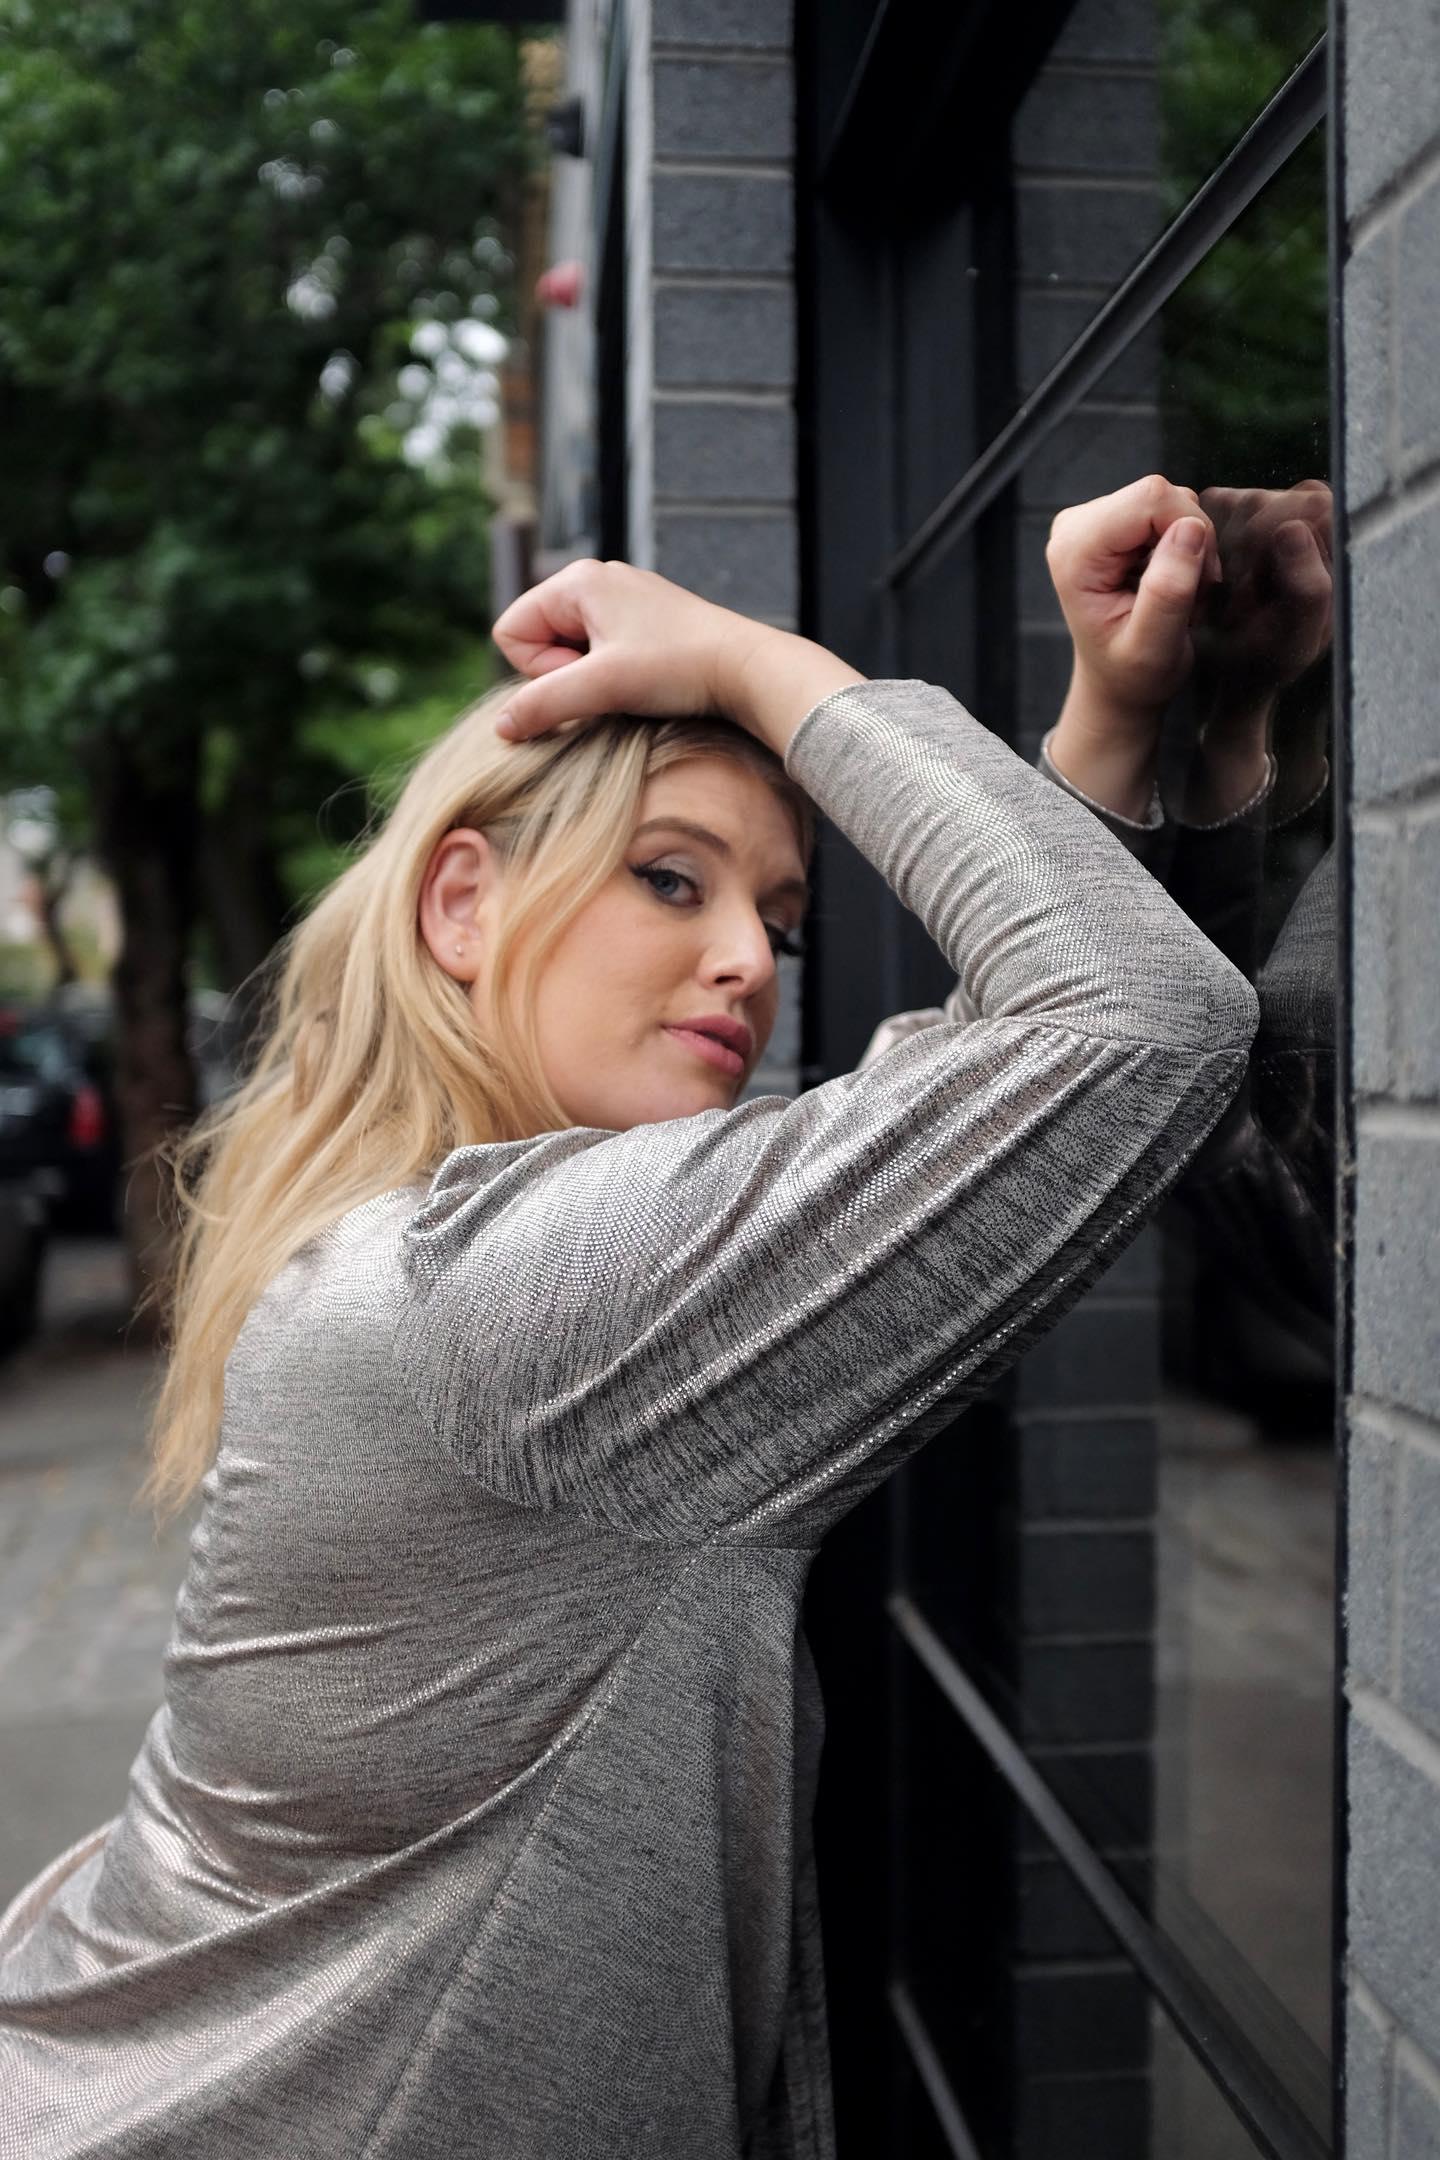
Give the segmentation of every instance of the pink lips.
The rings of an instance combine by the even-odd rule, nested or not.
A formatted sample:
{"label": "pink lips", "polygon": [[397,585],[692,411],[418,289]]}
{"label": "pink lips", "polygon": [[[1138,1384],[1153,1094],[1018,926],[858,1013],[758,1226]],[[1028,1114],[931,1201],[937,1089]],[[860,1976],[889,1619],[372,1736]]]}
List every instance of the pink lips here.
{"label": "pink lips", "polygon": [[733,1077],[743,1073],[745,1062],[741,1055],[713,1037],[685,1027],[667,1026],[665,1030],[704,1059]]}

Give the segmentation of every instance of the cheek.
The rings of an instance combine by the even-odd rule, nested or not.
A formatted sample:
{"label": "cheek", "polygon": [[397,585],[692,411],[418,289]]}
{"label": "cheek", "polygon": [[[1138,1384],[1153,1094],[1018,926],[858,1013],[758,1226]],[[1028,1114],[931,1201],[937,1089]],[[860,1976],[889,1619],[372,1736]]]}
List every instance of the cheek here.
{"label": "cheek", "polygon": [[543,967],[537,992],[537,1019],[543,1038],[557,1029],[568,1042],[617,1042],[649,1029],[670,1006],[674,975],[684,973],[684,923],[671,924],[658,908],[644,906],[644,895],[607,891],[599,894],[572,924]]}

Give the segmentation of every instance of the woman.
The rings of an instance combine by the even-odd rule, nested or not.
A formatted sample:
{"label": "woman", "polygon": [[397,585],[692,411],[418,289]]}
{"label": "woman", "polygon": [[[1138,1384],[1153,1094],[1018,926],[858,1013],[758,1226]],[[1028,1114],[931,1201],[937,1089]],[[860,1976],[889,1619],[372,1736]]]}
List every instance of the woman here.
{"label": "woman", "polygon": [[[157,1420],[156,1493],[205,1493],[156,1713],[119,1819],[53,1863],[0,1923],[0,2150],[9,2155],[584,2156],[829,2155],[833,2149],[810,1824],[822,1718],[798,1607],[823,1532],[980,1390],[1113,1259],[1235,1091],[1255,1022],[1254,994],[1084,806],[1026,766],[933,684],[866,680],[834,655],[618,563],[572,563],[505,611],[494,635],[517,672],[420,761],[382,833],[294,936],[268,1051],[216,1129],[180,1284],[175,1348]],[[974,1017],[931,1024],[801,1098],[738,1099],[776,1015],[776,956],[799,926],[813,802],[845,831],[943,947]]]}

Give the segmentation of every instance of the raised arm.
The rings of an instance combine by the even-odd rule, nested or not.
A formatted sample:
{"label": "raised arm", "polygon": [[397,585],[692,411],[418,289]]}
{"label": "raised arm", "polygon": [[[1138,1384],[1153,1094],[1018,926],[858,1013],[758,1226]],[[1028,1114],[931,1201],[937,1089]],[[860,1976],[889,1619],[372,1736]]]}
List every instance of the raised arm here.
{"label": "raised arm", "polygon": [[805,1542],[1007,1364],[1121,1247],[1220,1114],[1242,1073],[1255,1019],[1254,993],[1084,807],[1027,767],[940,688],[922,681],[860,681],[822,696],[791,736],[785,764],[915,912],[950,960],[979,1018],[927,1028],[874,1063],[789,1101],[776,1096],[615,1134],[586,1127],[456,1152],[442,1168],[405,1236],[409,1294],[395,1346],[418,1400],[461,1463],[493,1490],[524,1505],[568,1508],[640,1537]]}

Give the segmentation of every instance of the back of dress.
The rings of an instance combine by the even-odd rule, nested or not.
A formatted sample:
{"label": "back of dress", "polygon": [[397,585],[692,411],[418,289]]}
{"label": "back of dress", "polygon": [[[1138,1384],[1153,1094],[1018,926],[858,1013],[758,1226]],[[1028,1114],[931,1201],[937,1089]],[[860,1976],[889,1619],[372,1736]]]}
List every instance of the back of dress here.
{"label": "back of dress", "polygon": [[227,1370],[224,1429],[167,1662],[167,1689],[117,1827],[21,1900],[0,1931],[0,2039],[21,2128],[0,2133],[5,2158],[110,2153],[480,2154],[553,2160],[625,2153],[677,2160],[832,2151],[809,1826],[820,1719],[797,1609],[823,1531],[1011,1361],[1119,1251],[1235,1092],[1255,1022],[1254,993],[1109,833],[928,683],[861,684],[821,700],[792,739],[785,764],[923,920],[960,977],[953,1011],[792,1103],[778,1096],[618,1133],[582,1127],[454,1153],[427,1189],[380,1195],[300,1254],[255,1307]]}

